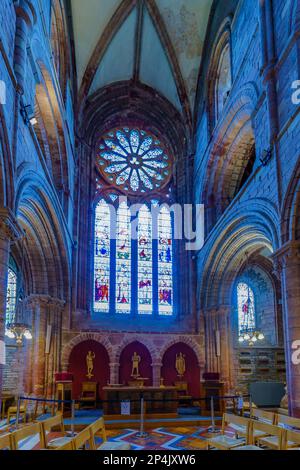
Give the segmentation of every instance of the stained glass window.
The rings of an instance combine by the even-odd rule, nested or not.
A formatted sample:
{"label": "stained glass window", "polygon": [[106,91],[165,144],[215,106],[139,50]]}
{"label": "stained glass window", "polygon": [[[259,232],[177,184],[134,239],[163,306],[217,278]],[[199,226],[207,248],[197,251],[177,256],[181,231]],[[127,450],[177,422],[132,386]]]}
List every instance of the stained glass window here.
{"label": "stained glass window", "polygon": [[126,203],[122,202],[118,208],[117,217],[117,226],[116,249],[116,311],[119,313],[130,313],[131,303],[131,227],[130,223],[131,219],[130,211]]}
{"label": "stained glass window", "polygon": [[140,192],[145,193],[152,190],[156,190],[164,185],[170,177],[171,173],[171,162],[161,142],[153,135],[140,129],[121,128],[110,132],[101,140],[98,158],[98,166],[103,176],[111,183],[115,184],[125,190],[134,193]]}
{"label": "stained glass window", "polygon": [[172,269],[172,262],[173,258],[172,249],[172,225],[170,213],[167,208],[163,207],[160,212],[158,223],[158,284],[159,306],[159,315],[171,315],[173,310],[173,293],[172,280],[173,276]]}
{"label": "stained glass window", "polygon": [[95,235],[94,258],[94,311],[99,312],[109,312],[110,280],[110,210],[108,204],[103,200],[101,200],[96,207],[95,216]]}
{"label": "stained glass window", "polygon": [[13,323],[14,321],[16,309],[17,291],[17,276],[15,272],[11,269],[9,267],[8,272],[7,297],[6,300],[6,324]]}
{"label": "stained glass window", "polygon": [[251,330],[255,330],[256,326],[255,315],[255,303],[253,290],[251,288],[247,283],[240,282],[237,287],[238,314],[239,331]]}
{"label": "stained glass window", "polygon": [[148,207],[144,205],[139,211],[138,220],[138,314],[151,314],[153,309],[152,294],[152,281],[153,283],[152,274],[153,267],[152,264],[152,217]]}

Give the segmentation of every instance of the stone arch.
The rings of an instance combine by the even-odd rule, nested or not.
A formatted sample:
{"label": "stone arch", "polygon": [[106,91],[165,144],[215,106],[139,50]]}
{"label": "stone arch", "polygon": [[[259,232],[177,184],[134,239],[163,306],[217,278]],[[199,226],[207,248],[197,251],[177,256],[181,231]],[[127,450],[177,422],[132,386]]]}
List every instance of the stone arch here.
{"label": "stone arch", "polygon": [[[225,298],[229,288],[226,273],[231,272],[232,274],[238,270],[241,262],[242,257],[247,250],[250,254],[261,250],[266,247],[271,253],[279,248],[279,236],[276,226],[278,227],[278,218],[274,207],[264,200],[257,200],[253,206],[246,204],[241,204],[238,211],[234,215],[225,219],[220,230],[219,235],[213,238],[206,248],[206,251],[201,262],[204,266],[203,275],[201,282],[201,286],[198,292],[198,298],[202,309],[209,308],[220,305],[226,305],[230,304],[230,298]],[[244,213],[248,213],[246,218]]]}
{"label": "stone arch", "polygon": [[229,48],[230,62],[230,74],[231,72],[231,21],[232,21],[231,17],[226,17],[222,23],[216,35],[216,38],[212,50],[209,67],[208,67],[206,84],[208,84],[207,91],[207,108],[209,124],[208,126],[210,135],[211,135],[216,124],[218,118],[216,108],[216,86],[218,79],[218,75],[220,62],[223,54],[227,46]]}
{"label": "stone arch", "polygon": [[[252,120],[252,114],[257,103],[258,95],[255,85],[249,82],[233,96],[231,96],[226,104],[226,119],[220,121],[215,130],[215,136],[211,144],[208,160],[206,164],[205,178],[203,177],[200,183],[201,201],[209,206],[209,202],[212,195],[219,193],[219,198],[225,198],[226,187],[230,189],[228,195],[231,199],[235,195],[234,190],[242,179],[249,158],[244,156],[246,147],[253,146],[255,141]],[[231,182],[232,170],[233,165],[238,170],[235,177]],[[222,207],[221,201],[216,198],[214,203]],[[242,148],[243,152],[241,159],[238,150]],[[223,187],[220,187],[220,179],[222,176]],[[240,165],[236,164],[240,161]]]}
{"label": "stone arch", "polygon": [[121,344],[118,347],[114,352],[114,360],[113,362],[119,363],[120,357],[125,347],[132,343],[136,341],[140,343],[145,346],[148,350],[150,354],[152,360],[152,364],[158,361],[157,351],[155,347],[149,339],[144,336],[141,339],[141,336],[137,334],[138,335],[131,335],[127,337],[125,337]]}
{"label": "stone arch", "polygon": [[201,346],[194,338],[190,336],[180,335],[180,336],[172,338],[171,340],[167,341],[165,345],[160,350],[160,360],[162,361],[164,355],[168,349],[178,343],[183,343],[190,347],[195,353],[197,357],[198,363],[201,368],[204,364],[203,358],[203,354],[201,348]]}
{"label": "stone arch", "polygon": [[114,355],[112,346],[108,338],[100,333],[95,333],[85,332],[79,334],[72,339],[66,344],[64,346],[62,350],[62,357],[61,362],[63,367],[65,371],[67,368],[70,355],[74,347],[83,342],[89,340],[93,340],[101,344],[106,350],[110,359],[110,363],[114,363]]}
{"label": "stone arch", "polygon": [[51,175],[65,210],[67,210],[67,206],[69,191],[69,175],[68,154],[65,139],[65,131],[61,108],[53,82],[51,75],[42,61],[37,62],[39,77],[39,81],[36,86],[35,105],[35,115],[37,122],[35,129],[38,140],[46,161],[46,164]]}
{"label": "stone arch", "polygon": [[63,0],[53,0],[51,7],[51,42],[53,58],[55,67],[60,83],[62,94],[65,98],[67,81],[69,74],[70,63],[69,62],[69,50],[67,36],[66,14]]}
{"label": "stone arch", "polygon": [[293,177],[292,177],[286,193],[286,196],[282,207],[283,207],[281,214],[281,233],[282,243],[286,243],[290,241],[300,240],[300,162],[299,162],[293,173]]}
{"label": "stone arch", "polygon": [[13,209],[14,197],[14,174],[11,153],[10,148],[5,119],[3,111],[3,106],[0,102],[0,207],[8,207]]}
{"label": "stone arch", "polygon": [[67,237],[64,230],[59,206],[46,182],[35,173],[24,171],[24,176],[20,178],[17,190],[16,205],[16,213],[17,219],[22,227],[26,232],[27,246],[26,250],[27,256],[27,268],[26,266],[27,277],[26,281],[29,292],[33,294],[43,294],[64,300],[69,300],[70,278],[70,254],[68,248]]}

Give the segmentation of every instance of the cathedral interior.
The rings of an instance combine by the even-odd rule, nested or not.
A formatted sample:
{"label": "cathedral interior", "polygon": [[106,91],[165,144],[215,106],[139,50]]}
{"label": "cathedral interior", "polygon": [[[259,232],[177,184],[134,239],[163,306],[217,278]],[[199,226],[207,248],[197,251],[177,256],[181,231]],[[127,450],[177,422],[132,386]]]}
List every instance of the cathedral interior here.
{"label": "cathedral interior", "polygon": [[[80,448],[76,437],[95,421],[103,434],[84,446],[126,450],[158,449],[179,450],[231,449],[239,446],[282,449],[300,447],[300,6],[299,0],[64,0],[0,0],[0,448],[22,448],[18,432],[39,435],[29,449],[60,447],[47,442],[47,420],[62,420],[72,431],[72,438],[59,438],[68,451]],[[212,413],[223,434],[210,433]],[[270,426],[260,431],[274,440],[258,439],[255,426]],[[245,427],[236,441],[230,423]]]}

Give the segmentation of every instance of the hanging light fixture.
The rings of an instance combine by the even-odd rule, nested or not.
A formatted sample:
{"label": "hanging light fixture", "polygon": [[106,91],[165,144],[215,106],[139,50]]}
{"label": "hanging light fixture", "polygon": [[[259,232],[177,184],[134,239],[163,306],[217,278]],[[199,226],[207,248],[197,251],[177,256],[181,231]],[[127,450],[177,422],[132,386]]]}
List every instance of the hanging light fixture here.
{"label": "hanging light fixture", "polygon": [[248,254],[246,251],[247,262],[246,260],[247,278],[247,287],[248,291],[247,300],[242,306],[243,317],[243,321],[240,328],[239,337],[239,343],[247,343],[251,347],[259,341],[263,341],[265,339],[264,334],[256,329],[255,324],[255,317],[254,300],[251,295],[249,280],[249,261]]}
{"label": "hanging light fixture", "polygon": [[27,324],[26,319],[26,315],[24,301],[25,297],[24,292],[23,282],[24,264],[24,246],[26,234],[23,235],[22,242],[22,261],[21,278],[17,298],[17,304],[14,317],[12,322],[8,323],[5,330],[5,336],[11,339],[15,339],[17,346],[21,347],[23,344],[23,339],[30,340],[32,339],[31,327]]}

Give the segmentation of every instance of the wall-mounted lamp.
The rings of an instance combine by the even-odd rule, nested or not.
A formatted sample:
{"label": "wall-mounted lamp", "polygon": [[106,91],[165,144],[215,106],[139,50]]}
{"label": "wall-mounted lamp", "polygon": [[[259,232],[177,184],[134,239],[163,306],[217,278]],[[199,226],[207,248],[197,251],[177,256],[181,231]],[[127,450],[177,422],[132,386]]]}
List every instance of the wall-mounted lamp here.
{"label": "wall-mounted lamp", "polygon": [[34,114],[34,112],[32,107],[29,103],[29,105],[25,105],[21,103],[21,107],[20,112],[25,124],[27,125],[30,123],[33,127],[36,123],[37,125],[37,120]]}

